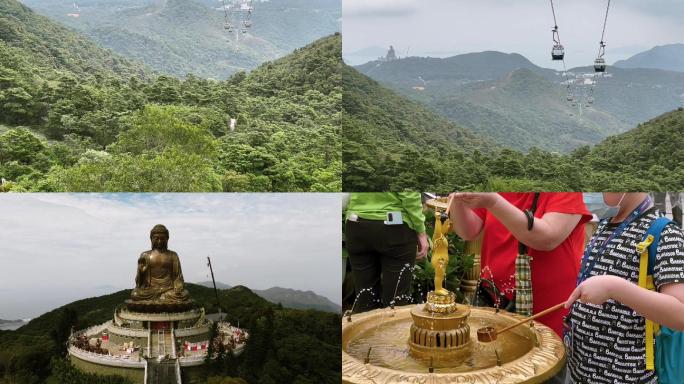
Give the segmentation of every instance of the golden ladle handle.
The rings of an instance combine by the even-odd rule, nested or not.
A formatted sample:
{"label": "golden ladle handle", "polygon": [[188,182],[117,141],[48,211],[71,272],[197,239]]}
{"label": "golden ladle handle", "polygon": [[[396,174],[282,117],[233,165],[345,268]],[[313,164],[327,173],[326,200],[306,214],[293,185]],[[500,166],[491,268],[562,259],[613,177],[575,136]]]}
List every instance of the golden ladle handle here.
{"label": "golden ladle handle", "polygon": [[513,328],[523,324],[540,317],[553,312],[560,309],[565,305],[565,301],[558,304],[534,315],[504,328],[496,331],[497,336],[498,335]]}

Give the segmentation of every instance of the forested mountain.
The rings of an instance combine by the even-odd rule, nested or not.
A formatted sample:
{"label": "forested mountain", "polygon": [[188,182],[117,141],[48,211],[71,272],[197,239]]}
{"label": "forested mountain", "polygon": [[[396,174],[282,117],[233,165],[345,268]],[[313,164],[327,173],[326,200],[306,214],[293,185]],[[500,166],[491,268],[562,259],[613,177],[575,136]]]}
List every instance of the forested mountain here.
{"label": "forested mountain", "polygon": [[608,138],[591,149],[583,148],[574,152],[573,156],[589,164],[595,172],[601,172],[601,176],[610,181],[600,185],[599,180],[593,181],[595,190],[619,190],[618,186],[628,181],[620,179],[620,175],[632,175],[637,176],[624,185],[629,189],[638,190],[639,178],[644,180],[642,190],[650,190],[650,186],[666,191],[675,191],[684,189],[684,108],[679,108],[674,111],[663,115],[644,123],[625,133]]}
{"label": "forested mountain", "polygon": [[421,79],[428,83],[438,83],[442,85],[445,81],[454,85],[477,81],[494,80],[498,79],[517,69],[528,69],[538,73],[545,73],[552,77],[554,70],[546,69],[537,66],[521,55],[513,53],[509,54],[493,51],[482,52],[465,54],[444,58],[422,57],[410,57],[389,61],[374,61],[354,67],[360,72],[382,83],[397,85],[403,88],[421,85]]}
{"label": "forested mountain", "polygon": [[[238,30],[237,42],[235,32],[229,33],[224,28],[224,14],[221,1],[211,0],[55,0],[22,0],[23,3],[44,14],[81,32],[103,46],[111,49],[125,56],[139,60],[158,71],[175,76],[184,76],[189,73],[206,78],[224,79],[239,70],[251,70],[266,61],[275,59],[324,36],[340,31],[341,4],[340,0],[274,0],[253,2],[252,27],[244,34]],[[234,25],[239,22],[236,12],[231,11]],[[235,0],[225,0],[227,5],[236,4]]]}
{"label": "forested mountain", "polygon": [[[49,49],[39,61],[27,45],[10,46],[3,33],[0,39],[0,175],[5,181],[0,190],[41,191],[340,191],[341,153],[339,137],[341,88],[339,68],[341,64],[341,39],[339,35],[326,37],[275,61],[265,63],[250,73],[239,72],[226,81],[212,81],[189,76],[183,80],[162,76],[146,80],[105,70],[88,77],[67,66],[55,68],[45,63],[56,58]],[[107,57],[108,52],[92,45],[92,54],[74,57],[78,52],[56,49],[65,62],[97,66],[99,57]],[[13,0],[1,0],[3,14],[17,10],[28,14],[22,20],[40,19],[49,28],[60,28],[44,18],[36,16]],[[15,35],[20,42],[31,38],[30,28],[19,21]]]}
{"label": "forested mountain", "polygon": [[[219,300],[227,321],[246,329],[250,332],[250,338],[244,353],[238,358],[228,358],[205,367],[208,376],[225,376],[240,377],[251,383],[265,382],[282,383],[296,382],[307,383],[338,383],[341,374],[339,354],[341,346],[340,315],[310,310],[283,309],[262,299],[245,287],[238,286],[219,292]],[[39,383],[48,378],[48,382],[89,384],[123,382],[110,377],[109,381],[79,374],[59,360],[59,351],[72,326],[79,330],[112,319],[114,309],[130,296],[130,289],[108,295],[76,301],[42,315],[16,331],[0,331],[0,383],[15,383],[30,384]],[[209,313],[218,311],[213,289],[191,284],[185,284],[192,298]]]}
{"label": "forested mountain", "polygon": [[639,53],[627,59],[615,62],[615,67],[628,68],[643,68],[660,69],[664,70],[684,72],[684,44],[669,44],[667,45],[653,47],[652,49]]}
{"label": "forested mountain", "polygon": [[[353,68],[344,67],[343,126],[343,156],[345,168],[343,174],[343,190],[348,191],[401,190],[405,189],[447,192],[457,190],[492,190],[496,191],[555,190],[594,191],[617,190],[679,190],[684,188],[684,111],[680,108],[642,124],[626,133],[609,137],[595,147],[583,146],[568,154],[553,153],[534,148],[525,153],[492,145],[460,128],[413,102],[406,100],[357,72]],[[457,141],[449,132],[460,132],[467,140]]]}
{"label": "forested mountain", "polygon": [[[322,311],[341,313],[341,306],[333,302],[327,298],[319,295],[312,291],[304,291],[287,288],[276,287],[272,287],[264,290],[251,290],[257,295],[275,304],[280,304],[286,308],[303,309],[314,309]],[[216,282],[217,289],[223,290],[232,288],[228,285],[220,282]],[[210,280],[196,283],[206,287],[213,288],[213,284]]]}
{"label": "forested mountain", "polygon": [[[146,74],[142,65],[134,63],[99,47],[92,42],[69,29],[53,22],[47,18],[36,14],[15,0],[0,0],[0,48],[3,54],[0,58],[5,64],[4,72],[0,72],[0,81],[12,74],[7,72],[11,69],[26,70],[38,68],[41,72],[48,70],[55,72],[66,71],[80,77],[92,75],[98,76],[115,75],[126,77],[135,76],[142,77]],[[16,55],[29,60],[30,67],[14,68],[7,68],[7,61],[12,59]]]}
{"label": "forested mountain", "polygon": [[[432,169],[441,167],[440,161],[455,147],[462,148],[463,153],[478,150],[489,151],[493,145],[471,133],[445,120],[419,104],[402,97],[348,66],[344,65],[342,69],[343,91],[343,117],[342,122],[344,177],[343,190],[399,190],[411,185],[425,185],[430,181],[421,178],[433,179]],[[481,180],[472,180],[476,183]]]}
{"label": "forested mountain", "polygon": [[[442,116],[473,132],[493,138],[499,145],[523,151],[536,147],[552,151],[568,152],[583,145],[596,144],[608,136],[626,131],[638,124],[684,105],[684,73],[649,69],[629,69],[610,67],[606,76],[593,77],[593,68],[583,67],[570,69],[567,76],[573,81],[574,103],[568,102],[566,87],[560,84],[567,79],[562,73],[536,66],[520,55],[494,52],[483,52],[456,56],[449,58],[408,58],[391,61],[376,61],[356,67],[360,71],[383,84],[432,108]],[[586,103],[591,92],[595,101],[591,106]],[[593,80],[597,83],[592,92],[590,84]]]}

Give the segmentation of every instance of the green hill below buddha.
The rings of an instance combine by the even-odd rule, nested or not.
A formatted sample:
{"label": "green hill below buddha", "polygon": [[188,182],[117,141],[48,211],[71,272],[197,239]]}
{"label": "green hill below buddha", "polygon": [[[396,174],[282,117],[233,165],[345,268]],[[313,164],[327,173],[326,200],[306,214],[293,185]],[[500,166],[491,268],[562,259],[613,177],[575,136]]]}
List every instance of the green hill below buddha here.
{"label": "green hill below buddha", "polygon": [[[219,299],[226,320],[248,330],[250,335],[246,350],[242,355],[206,366],[208,376],[221,376],[240,377],[251,383],[272,380],[276,382],[294,382],[307,379],[301,382],[337,383],[341,374],[339,354],[340,346],[340,315],[310,310],[284,309],[261,298],[244,286],[219,291]],[[72,326],[76,329],[82,329],[111,320],[115,308],[130,296],[130,290],[123,290],[112,294],[80,300],[41,315],[15,331],[0,331],[0,382],[30,384],[58,380],[63,384],[80,383],[124,383],[114,378],[105,379],[85,377],[58,360],[59,344],[66,340]],[[209,313],[217,311],[214,289],[192,284],[185,284],[192,298]]]}

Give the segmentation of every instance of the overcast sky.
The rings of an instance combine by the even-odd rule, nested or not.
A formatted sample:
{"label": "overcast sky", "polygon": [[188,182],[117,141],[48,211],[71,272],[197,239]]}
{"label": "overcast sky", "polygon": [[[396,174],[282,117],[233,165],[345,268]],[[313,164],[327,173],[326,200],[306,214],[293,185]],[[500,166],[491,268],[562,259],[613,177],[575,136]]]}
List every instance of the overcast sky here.
{"label": "overcast sky", "polygon": [[[407,49],[410,56],[450,56],[456,54],[489,50],[520,53],[538,65],[550,68],[558,66],[550,60],[553,18],[549,1],[531,0],[343,0],[343,49],[347,62],[359,58],[348,55],[368,47],[381,47],[385,49],[392,43],[400,56],[405,56]],[[684,42],[684,0],[612,0],[606,30],[607,53],[606,58],[609,64],[657,45]],[[591,64],[597,55],[607,0],[554,0],[561,41],[566,49],[566,62],[569,67]]]}
{"label": "overcast sky", "polygon": [[341,246],[340,195],[336,194],[268,194],[0,194],[0,211],[2,215],[2,229],[0,233],[0,319],[31,318],[72,301],[134,287],[137,260],[141,252],[150,249],[149,231],[157,223],[165,224],[170,232],[169,248],[179,254],[185,280],[190,283],[210,280],[206,257],[211,256],[216,280],[233,286],[239,284],[254,289],[264,289],[275,286],[313,291],[339,304],[341,300]]}

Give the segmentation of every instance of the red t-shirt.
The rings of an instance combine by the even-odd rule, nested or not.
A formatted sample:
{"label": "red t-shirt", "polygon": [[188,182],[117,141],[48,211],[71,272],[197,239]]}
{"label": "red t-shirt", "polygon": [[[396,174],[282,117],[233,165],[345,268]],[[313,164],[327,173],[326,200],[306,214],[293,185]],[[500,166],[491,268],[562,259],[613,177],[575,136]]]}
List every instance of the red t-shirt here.
{"label": "red t-shirt", "polygon": [[[585,232],[584,225],[592,217],[585,205],[581,193],[544,192],[539,195],[535,217],[540,218],[546,213],[551,212],[582,215],[580,221],[568,237],[557,247],[550,251],[540,251],[528,247],[528,253],[532,258],[531,264],[533,297],[533,313],[537,313],[547,308],[566,300],[575,287],[583,250]],[[492,279],[499,289],[505,291],[507,296],[511,299],[515,282],[515,262],[518,251],[518,242],[504,225],[486,209],[481,208],[473,210],[483,221],[484,232],[481,251],[482,278]],[[535,192],[523,193],[504,192],[499,194],[520,210],[531,209]],[[542,317],[537,320],[553,329],[558,335],[562,335],[562,319],[568,310],[560,310]]]}

